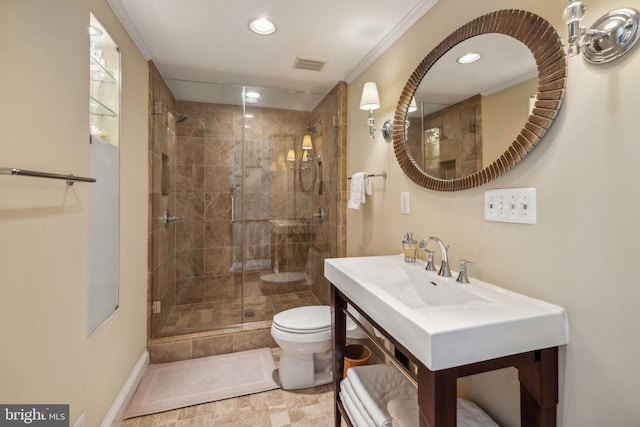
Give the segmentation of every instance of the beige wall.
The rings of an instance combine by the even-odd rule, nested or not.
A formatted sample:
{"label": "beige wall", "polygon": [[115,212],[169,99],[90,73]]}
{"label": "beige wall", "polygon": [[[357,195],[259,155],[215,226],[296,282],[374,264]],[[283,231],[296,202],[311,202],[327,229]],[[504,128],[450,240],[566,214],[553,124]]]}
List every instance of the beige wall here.
{"label": "beige wall", "polygon": [[502,155],[520,132],[529,115],[529,104],[530,96],[537,93],[537,77],[490,95],[482,97],[482,153],[483,167],[487,167]]}
{"label": "beige wall", "polygon": [[0,5],[0,55],[3,59],[0,75],[0,166],[88,175],[88,28],[90,10],[103,23],[122,51],[123,82],[121,134],[120,308],[90,338],[86,337],[87,310],[88,184],[79,183],[69,188],[61,181],[5,176],[0,176],[0,349],[0,403],[69,403],[71,407],[71,426],[84,411],[87,426],[99,425],[145,348],[146,340],[147,192],[147,114],[148,66],[103,0],[71,1],[4,0]]}
{"label": "beige wall", "polygon": [[[568,80],[564,105],[550,131],[525,162],[502,177],[482,187],[454,193],[440,193],[418,187],[405,177],[396,161],[392,146],[377,133],[374,143],[369,139],[366,125],[367,113],[357,108],[364,81],[377,81],[383,107],[374,113],[378,125],[393,115],[398,97],[409,75],[428,51],[459,26],[482,13],[505,8],[522,8],[536,13],[551,22],[566,41],[566,30],[560,18],[567,1],[443,0],[349,86],[349,110],[348,174],[361,170],[389,172],[386,182],[374,180],[374,193],[360,211],[348,212],[348,256],[399,253],[402,237],[407,230],[420,238],[435,234],[451,245],[449,253],[454,266],[463,257],[477,262],[470,270],[471,275],[510,289],[563,306],[568,311],[571,343],[560,352],[560,387],[559,426],[628,426],[640,424],[640,394],[638,390],[640,343],[638,337],[640,289],[636,268],[640,235],[640,201],[638,197],[640,149],[638,142],[638,98],[640,94],[640,48],[611,65],[593,67],[578,58],[568,58]],[[510,370],[487,374],[461,382],[461,392],[483,406],[503,426],[518,426],[517,379]],[[490,188],[533,187],[537,188],[538,225],[503,224],[483,221],[483,192]],[[630,5],[622,1],[589,1],[588,24],[611,9]],[[411,215],[399,214],[399,192],[411,192]]]}

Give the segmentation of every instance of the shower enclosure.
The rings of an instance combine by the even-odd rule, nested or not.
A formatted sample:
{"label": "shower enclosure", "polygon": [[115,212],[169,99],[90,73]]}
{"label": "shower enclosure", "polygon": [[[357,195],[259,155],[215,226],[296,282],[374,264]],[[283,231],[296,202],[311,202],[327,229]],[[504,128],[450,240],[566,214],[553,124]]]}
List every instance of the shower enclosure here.
{"label": "shower enclosure", "polygon": [[[185,82],[165,81],[153,67],[150,81],[155,113],[151,118],[152,139],[150,157],[151,188],[150,209],[152,217],[150,275],[150,338],[227,328],[271,319],[279,311],[299,306],[329,303],[329,288],[322,271],[324,258],[344,255],[344,218],[338,209],[346,184],[337,182],[339,170],[344,177],[344,147],[341,141],[346,134],[341,126],[342,98],[346,96],[346,84],[339,85],[310,111],[285,106],[276,108],[249,105],[245,103],[247,87],[214,87],[218,101],[174,101],[170,88]],[[257,89],[264,99],[276,99],[280,94],[273,90]],[[160,216],[167,210],[181,219],[165,224]],[[303,150],[302,143],[305,133],[312,136],[312,150]],[[328,212],[322,222],[311,215],[321,208]],[[321,184],[320,176],[331,177]],[[306,128],[315,124],[315,133]]]}

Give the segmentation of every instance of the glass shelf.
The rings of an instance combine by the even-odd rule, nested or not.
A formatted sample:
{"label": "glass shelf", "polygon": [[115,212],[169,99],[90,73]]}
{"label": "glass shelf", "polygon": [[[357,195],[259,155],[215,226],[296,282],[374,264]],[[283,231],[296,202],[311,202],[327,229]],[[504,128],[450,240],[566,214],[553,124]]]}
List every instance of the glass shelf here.
{"label": "glass shelf", "polygon": [[101,65],[97,59],[90,55],[90,77],[92,81],[109,83],[116,84],[118,83],[118,80],[114,74],[113,70],[110,70]]}
{"label": "glass shelf", "polygon": [[96,99],[90,95],[90,115],[117,117],[117,113]]}

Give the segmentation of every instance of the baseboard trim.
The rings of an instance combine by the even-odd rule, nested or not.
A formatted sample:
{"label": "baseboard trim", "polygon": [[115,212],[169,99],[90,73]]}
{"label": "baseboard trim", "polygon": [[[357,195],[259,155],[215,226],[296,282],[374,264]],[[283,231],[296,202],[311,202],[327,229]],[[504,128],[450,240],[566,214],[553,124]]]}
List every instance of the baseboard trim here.
{"label": "baseboard trim", "polygon": [[124,419],[125,413],[141,380],[149,365],[149,353],[145,349],[129,376],[104,419],[101,424],[101,427],[112,427],[119,426]]}

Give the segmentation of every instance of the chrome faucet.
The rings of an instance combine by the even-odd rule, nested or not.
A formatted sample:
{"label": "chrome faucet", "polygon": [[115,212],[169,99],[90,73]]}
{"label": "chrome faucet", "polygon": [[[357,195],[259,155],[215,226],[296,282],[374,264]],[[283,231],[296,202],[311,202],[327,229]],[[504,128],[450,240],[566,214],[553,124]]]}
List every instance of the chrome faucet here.
{"label": "chrome faucet", "polygon": [[451,277],[451,274],[448,261],[448,253],[447,255],[448,248],[439,238],[435,237],[428,237],[430,238],[424,239],[420,242],[419,247],[424,250],[430,255],[431,263],[428,263],[427,268],[428,270],[431,265],[431,269],[434,269],[432,256],[433,252],[427,250],[427,246],[429,242],[433,240],[436,241],[440,249],[442,259],[440,269],[438,275],[445,277]]}

